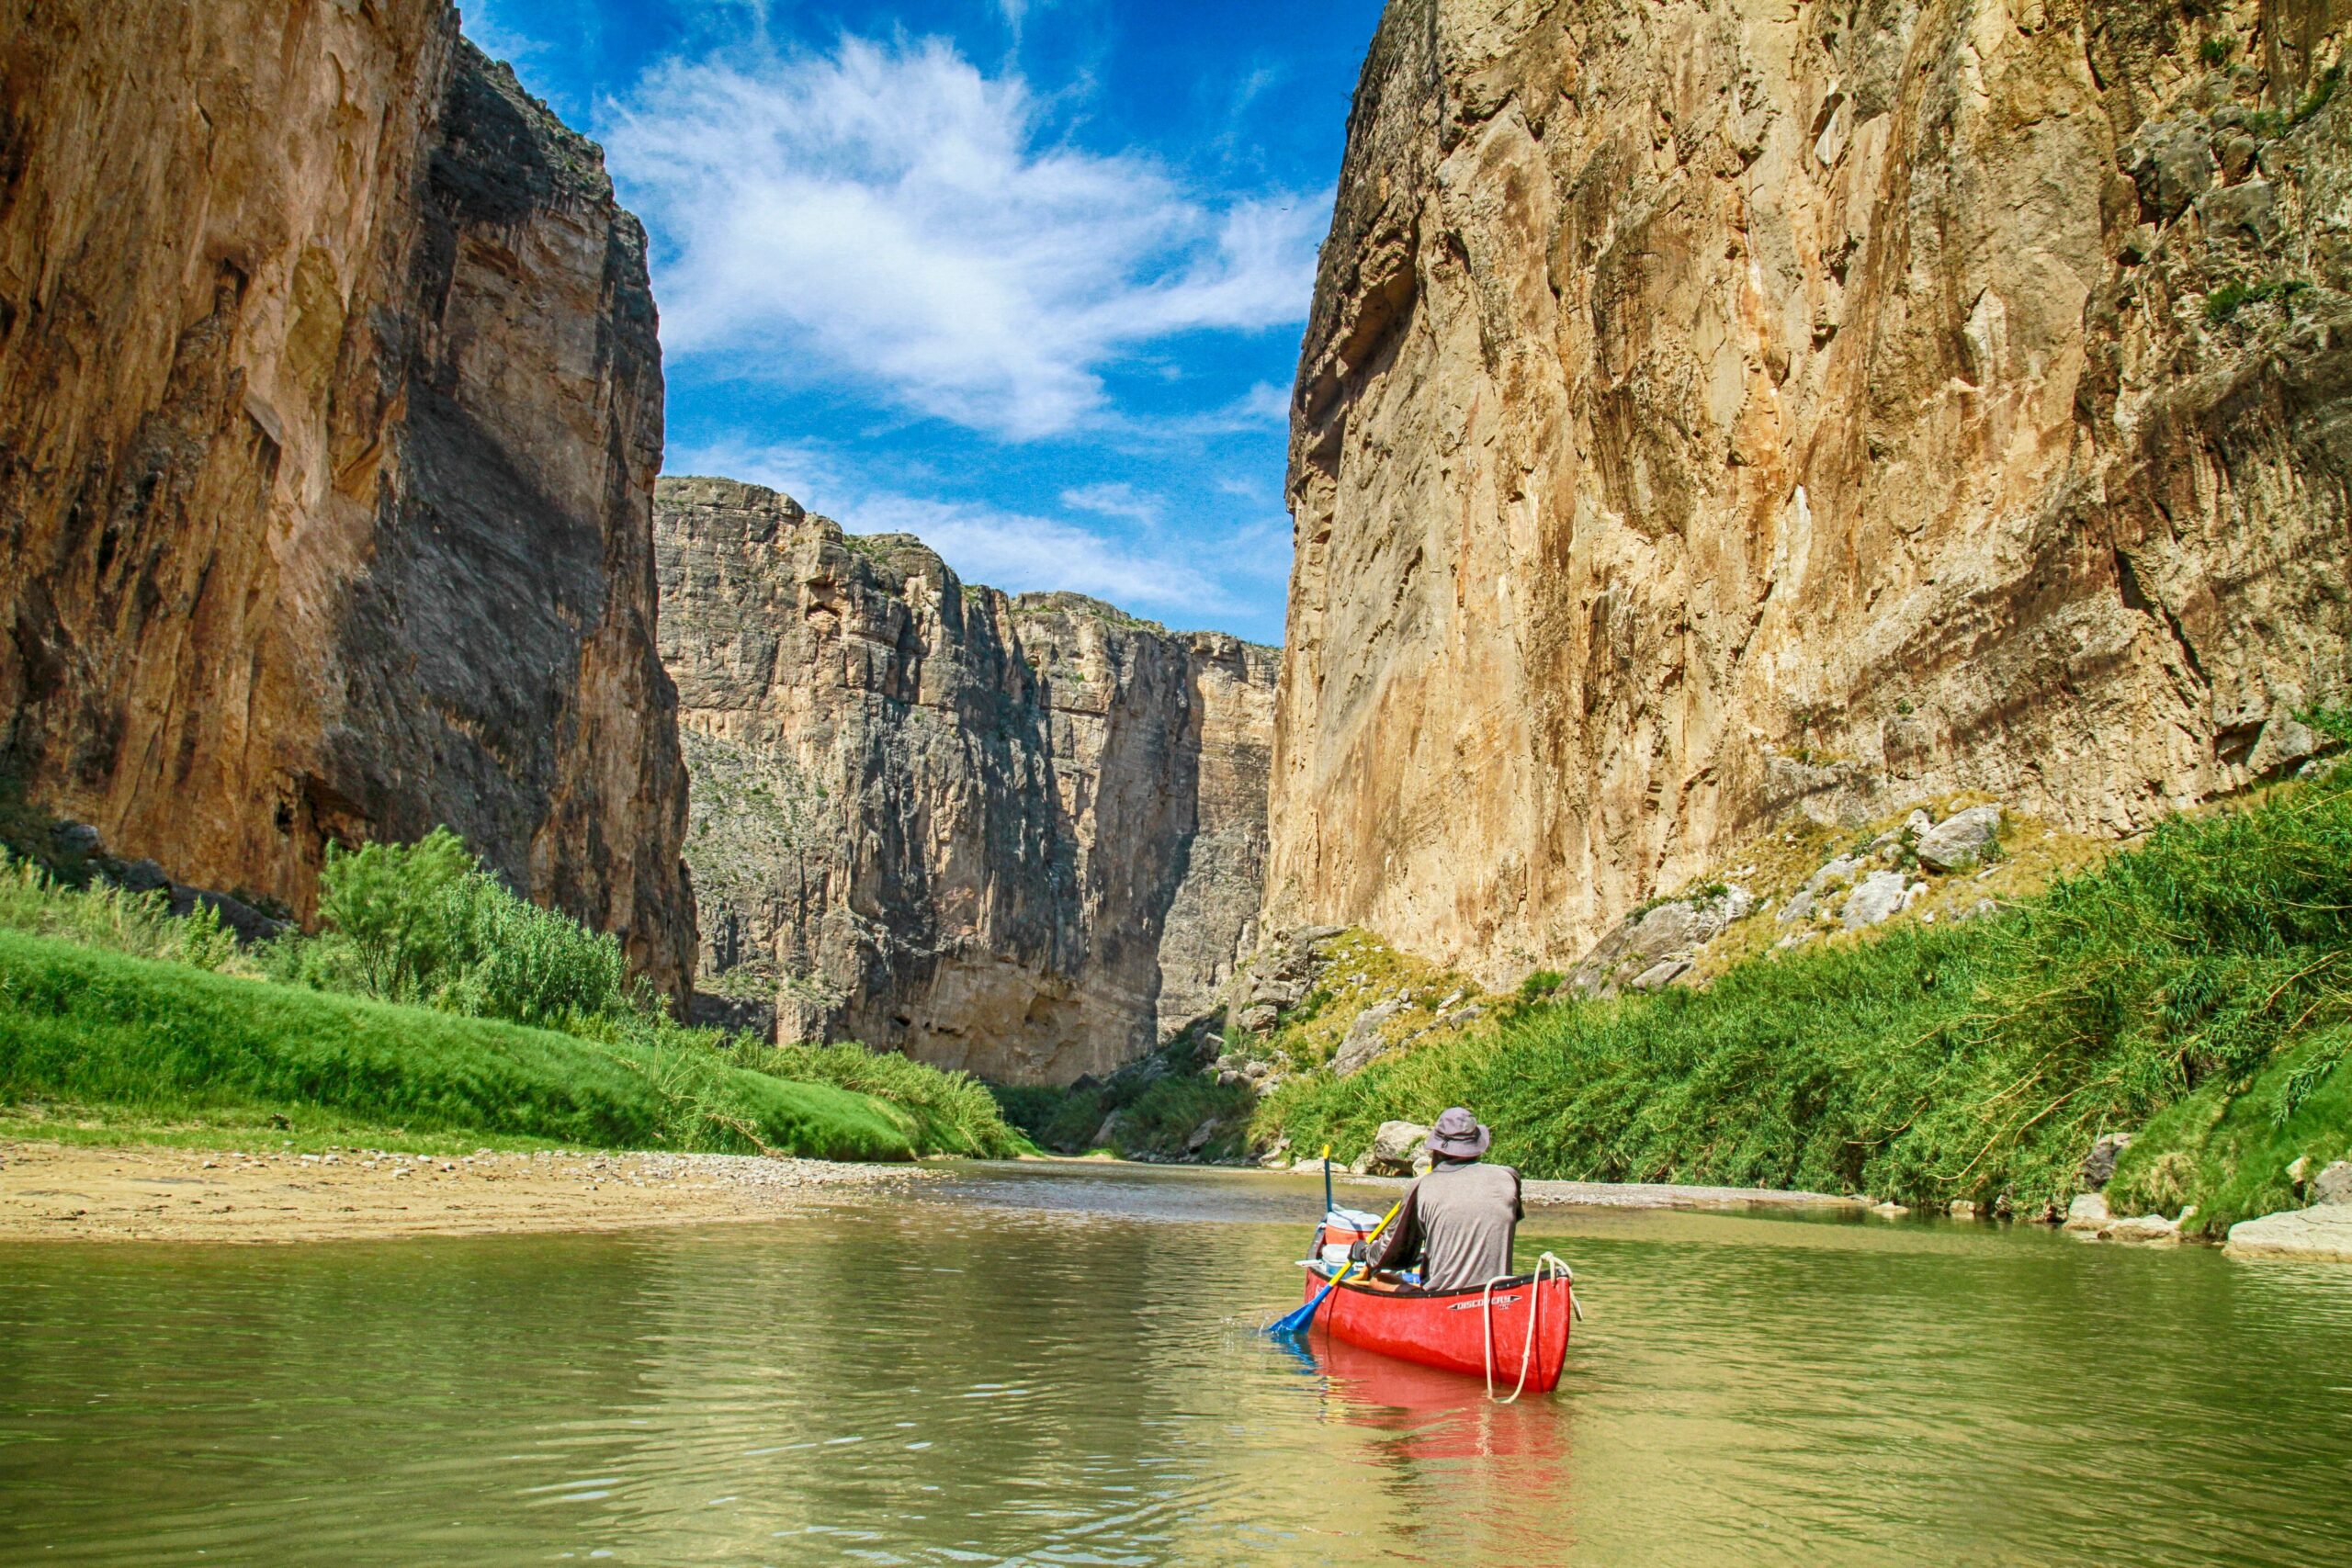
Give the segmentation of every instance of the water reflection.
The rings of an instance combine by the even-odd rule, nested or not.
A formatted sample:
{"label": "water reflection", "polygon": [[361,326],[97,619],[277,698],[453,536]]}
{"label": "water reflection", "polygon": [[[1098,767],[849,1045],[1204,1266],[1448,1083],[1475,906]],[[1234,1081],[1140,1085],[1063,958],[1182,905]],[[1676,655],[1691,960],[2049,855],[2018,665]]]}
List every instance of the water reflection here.
{"label": "water reflection", "polygon": [[1298,1298],[1294,1257],[1320,1185],[1186,1172],[976,1170],[912,1203],[694,1233],[228,1250],[51,1247],[0,1250],[0,1561],[58,1562],[2254,1562],[2352,1560],[2352,1524],[2334,1506],[2352,1461],[2352,1274],[2074,1246],[2039,1233],[1680,1215],[1539,1216],[1526,1240],[1575,1261],[1588,1307],[1559,1395],[1489,1405],[1477,1383],[1311,1338],[1303,1362],[1253,1327]]}

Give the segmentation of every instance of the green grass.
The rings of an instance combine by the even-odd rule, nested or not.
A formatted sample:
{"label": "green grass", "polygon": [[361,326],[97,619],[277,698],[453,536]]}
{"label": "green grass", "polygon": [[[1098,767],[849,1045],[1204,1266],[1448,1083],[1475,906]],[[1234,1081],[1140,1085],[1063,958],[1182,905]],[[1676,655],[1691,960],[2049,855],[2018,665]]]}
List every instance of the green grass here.
{"label": "green grass", "polygon": [[2029,1209],[2070,1194],[2082,1155],[2099,1133],[2146,1128],[2117,1191],[2124,1198],[2168,1154],[2166,1198],[2199,1205],[2201,1225],[2213,1230],[2278,1198],[2287,1152],[2352,1145],[2352,1072],[2309,1073],[2284,1126],[2265,1118],[2294,1067],[2331,1050],[2352,1019],[2352,769],[2325,782],[2283,788],[2240,810],[2165,823],[2141,845],[1984,921],[1905,926],[1869,944],[1739,964],[1705,990],[1532,1008],[1492,1031],[1390,1057],[1343,1081],[1320,1073],[1285,1084],[1260,1109],[1257,1134],[1356,1153],[1389,1117],[1427,1122],[1448,1104],[1467,1103],[1496,1129],[1496,1154],[1535,1176],[1857,1190],[1926,1203],[1965,1198]]}
{"label": "green grass", "polygon": [[[97,877],[61,881],[72,869],[0,854],[0,931],[97,953],[161,962],[146,977],[146,1017],[107,1020],[51,998],[47,1018],[8,1016],[15,1043],[0,1047],[0,1104],[63,1100],[78,1106],[74,1123],[95,1120],[130,1136],[230,1128],[256,1106],[306,1128],[334,1118],[352,1134],[398,1131],[542,1137],[616,1146],[759,1150],[852,1158],[903,1158],[916,1153],[1006,1156],[1028,1149],[976,1079],[856,1046],[786,1047],[673,1021],[641,983],[630,983],[617,942],[516,896],[480,865],[456,836],[441,830],[416,843],[331,852],[320,886],[323,930],[242,951],[208,908],[176,919],[163,894],[128,895]],[[365,1002],[392,1010],[416,1048],[408,1060],[390,1049],[368,1069],[382,1094],[353,1100],[348,1076],[330,1066],[336,1008]],[[0,999],[44,995],[34,948],[0,950]],[[47,825],[0,787],[0,827],[34,847],[50,840]],[[465,1060],[490,1040],[532,1066],[518,1080],[513,1066]],[[164,998],[176,986],[206,1004],[180,1017]],[[451,1082],[471,1083],[488,1071],[488,1085],[449,1104]],[[263,1071],[299,1055],[310,1066],[289,1077]],[[73,1056],[74,1029],[93,1028],[82,1057]],[[47,1057],[29,1055],[40,1028],[49,1032]],[[594,1106],[611,1124],[573,1125]],[[483,1031],[499,1022],[522,1026],[512,1037]],[[208,990],[203,977],[218,973],[231,988]]]}
{"label": "green grass", "polygon": [[18,931],[0,931],[0,1104],[62,1101],[141,1122],[196,1122],[281,1115],[299,1127],[323,1112],[358,1126],[400,1127],[421,1133],[544,1139],[569,1146],[775,1151],[831,1158],[902,1159],[913,1156],[914,1118],[875,1099],[822,1083],[792,1083],[732,1066],[707,1048],[652,1040],[600,1043],[557,1032],[225,976]]}
{"label": "green grass", "polygon": [[925,1151],[983,1158],[1008,1158],[1036,1152],[1033,1145],[1006,1122],[989,1089],[967,1073],[944,1071],[896,1054],[873,1052],[857,1043],[767,1045],[744,1039],[729,1052],[730,1062],[794,1082],[827,1084],[888,1101],[912,1118],[916,1144]]}

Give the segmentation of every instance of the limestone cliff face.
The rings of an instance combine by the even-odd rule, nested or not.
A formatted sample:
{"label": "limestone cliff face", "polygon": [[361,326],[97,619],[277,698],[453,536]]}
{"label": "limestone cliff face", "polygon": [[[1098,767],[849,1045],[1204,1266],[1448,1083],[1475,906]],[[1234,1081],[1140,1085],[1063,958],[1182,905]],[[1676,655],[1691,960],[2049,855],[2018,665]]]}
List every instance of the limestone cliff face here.
{"label": "limestone cliff face", "polygon": [[1008,595],[961,582],[935,554],[905,535],[854,538],[772,491],[717,479],[663,479],[657,504],[663,657],[678,686],[694,799],[687,849],[700,906],[703,985],[746,1020],[774,1007],[780,1038],[848,1038],[1009,1082],[1063,1082],[1128,1061],[1200,1010],[1252,942],[1261,885],[1274,652],[1216,634],[1174,635],[1075,594]]}
{"label": "limestone cliff face", "polygon": [[1295,399],[1291,491],[1297,543],[1272,785],[1269,922],[1366,923],[1396,943],[1500,978],[1574,953],[1630,907],[1701,869],[1728,842],[1792,807],[1839,814],[1969,788],[2078,829],[2115,833],[2290,761],[2312,744],[2290,714],[2352,678],[2352,90],[2335,90],[2346,11],[2332,0],[2188,7],[2107,0],[1857,0],[1805,5],[1392,0],[1364,70]]}
{"label": "limestone cliff face", "polygon": [[59,1],[0,14],[0,749],[44,803],[190,881],[308,904],[325,841],[457,828],[525,892],[622,934],[636,963],[664,987],[682,987],[694,956],[691,901],[679,859],[685,798],[672,692],[655,654],[650,502],[662,448],[662,382],[640,230],[615,203],[599,155],[460,39],[447,0]]}

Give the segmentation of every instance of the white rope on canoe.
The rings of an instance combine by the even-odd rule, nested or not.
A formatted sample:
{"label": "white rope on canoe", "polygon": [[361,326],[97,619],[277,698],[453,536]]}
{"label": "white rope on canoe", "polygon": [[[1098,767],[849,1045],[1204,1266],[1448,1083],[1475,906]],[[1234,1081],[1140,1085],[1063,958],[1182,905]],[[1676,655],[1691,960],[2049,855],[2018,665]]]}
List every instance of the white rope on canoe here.
{"label": "white rope on canoe", "polygon": [[1569,1284],[1571,1307],[1578,1318],[1582,1315],[1580,1305],[1576,1303],[1574,1275],[1569,1266],[1548,1250],[1542,1254],[1529,1280],[1530,1317],[1517,1385],[1509,1396],[1498,1399],[1494,1391],[1494,1352],[1492,1325],[1493,1292],[1514,1276],[1505,1274],[1488,1280],[1482,1291],[1482,1321],[1487,1397],[1498,1404],[1515,1403],[1522,1393],[1532,1362],[1541,1315],[1542,1286],[1550,1279],[1565,1279]]}

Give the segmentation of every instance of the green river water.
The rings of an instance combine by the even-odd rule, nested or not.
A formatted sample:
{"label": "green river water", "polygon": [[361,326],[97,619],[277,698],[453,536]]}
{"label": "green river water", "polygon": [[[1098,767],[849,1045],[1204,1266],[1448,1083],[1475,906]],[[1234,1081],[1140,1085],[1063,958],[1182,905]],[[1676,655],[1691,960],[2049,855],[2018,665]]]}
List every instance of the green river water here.
{"label": "green river water", "polygon": [[2085,1245],[2022,1226],[1544,1211],[1521,1235],[1571,1260],[1587,1305],[1559,1393],[1498,1407],[1476,1382],[1374,1361],[1304,1361],[1252,1330],[1298,1297],[1295,1267],[1320,1194],[1308,1179],[1125,1168],[969,1167],[906,1196],[767,1224],[624,1235],[222,1248],[33,1245],[0,1248],[0,1563],[2352,1563],[2352,1270]]}

